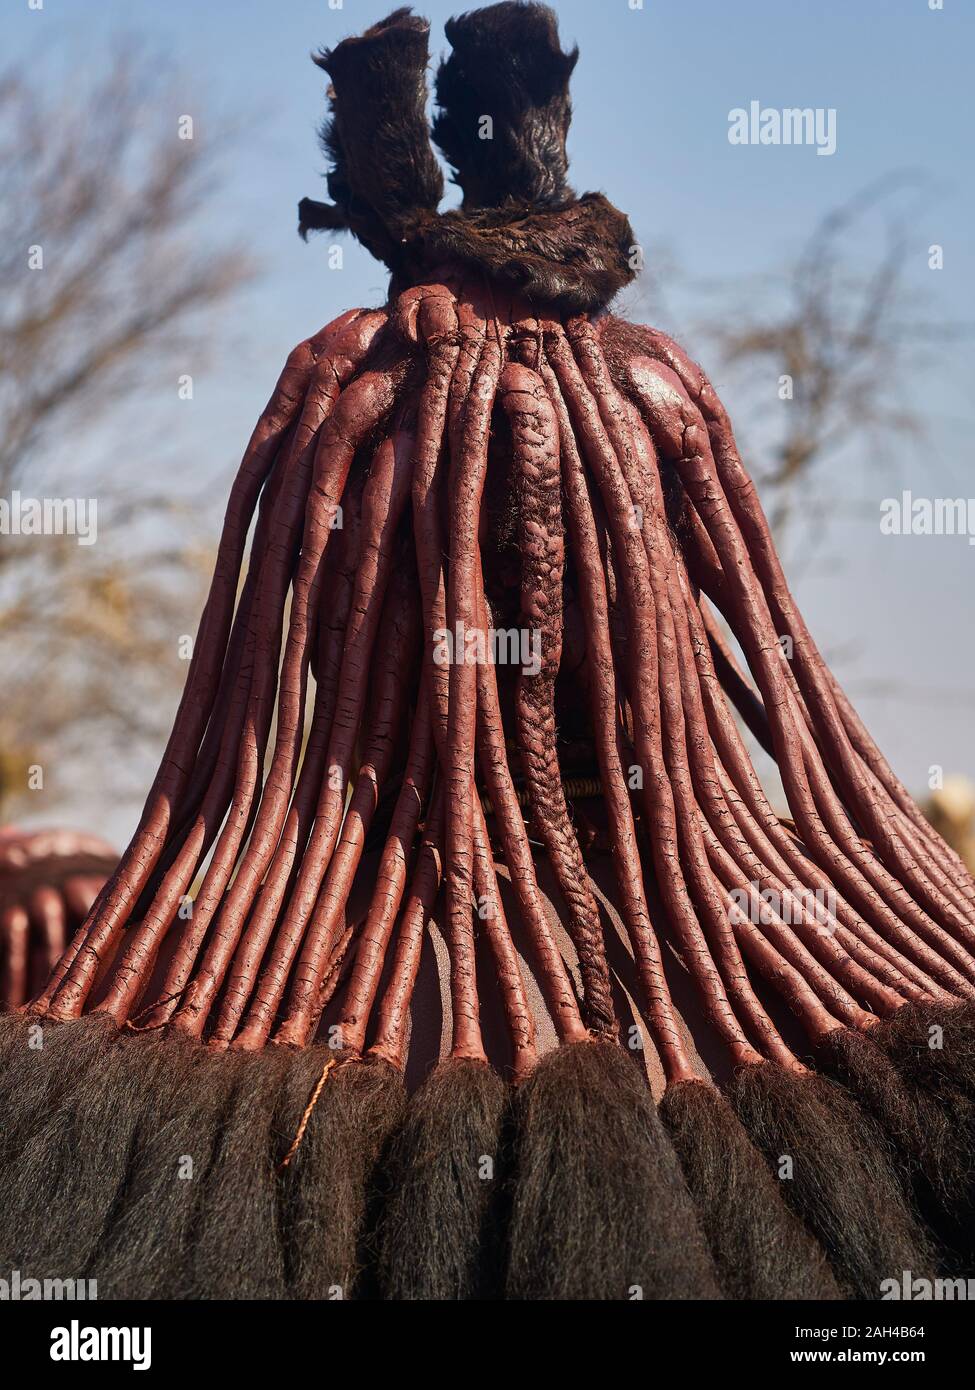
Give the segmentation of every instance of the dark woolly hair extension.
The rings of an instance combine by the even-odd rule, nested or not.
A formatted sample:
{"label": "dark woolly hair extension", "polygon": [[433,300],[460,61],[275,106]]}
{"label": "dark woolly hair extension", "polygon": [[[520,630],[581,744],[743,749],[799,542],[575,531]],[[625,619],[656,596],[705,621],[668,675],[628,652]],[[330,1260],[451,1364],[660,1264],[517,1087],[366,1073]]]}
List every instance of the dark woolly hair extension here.
{"label": "dark woolly hair extension", "polygon": [[[453,51],[439,68],[436,80],[436,98],[440,108],[433,125],[434,138],[456,173],[455,180],[464,191],[464,208],[496,207],[509,200],[542,207],[562,204],[573,195],[567,184],[566,138],[571,115],[569,80],[578,58],[578,50],[562,53],[554,11],[541,4],[496,4],[448,20],[444,29]],[[492,138],[485,140],[478,127],[486,115],[493,121]]]}
{"label": "dark woolly hair extension", "polygon": [[939,1228],[945,1242],[959,1254],[965,1270],[975,1269],[975,1006],[967,1002],[952,1006],[905,1005],[893,1018],[872,1029],[872,1039],[902,1077],[920,1113],[922,1175],[928,1190],[921,1189],[921,1200],[926,1208],[932,1204],[947,1222]]}
{"label": "dark woolly hair extension", "polygon": [[160,1072],[168,1066],[168,1051],[158,1040],[120,1036],[112,1024],[114,1036],[108,1046],[96,1048],[87,1068],[41,1114],[41,1122],[7,1166],[0,1238],[0,1260],[6,1268],[19,1268],[25,1276],[42,1279],[85,1269],[96,1249],[117,1196],[124,1183],[139,1126]]}
{"label": "dark woolly hair extension", "polygon": [[[385,1061],[371,1058],[336,1064],[328,1074],[299,1143],[282,1175],[281,1198],[288,1292],[291,1298],[325,1300],[363,1296],[361,1278],[367,1258],[367,1219],[372,1204],[378,1164],[391,1136],[402,1121],[406,1100],[402,1075]],[[279,1104],[275,1124],[282,1159],[292,1144],[327,1061],[336,1055],[325,1048],[313,1048],[294,1057]]]}
{"label": "dark woolly hair extension", "polygon": [[97,1280],[100,1298],[185,1299],[191,1295],[192,1252],[206,1179],[230,1102],[236,1072],[226,1056],[175,1038],[166,1044],[166,1067],[157,1073],[157,1085],[145,1111],[125,1182],[106,1224],[104,1235],[85,1274]]}
{"label": "dark woolly hair extension", "polygon": [[618,1046],[604,1041],[567,1044],[547,1054],[515,1095],[515,1154],[505,1297],[538,1300],[626,1300],[638,1287],[644,1299],[720,1299],[717,1276],[677,1160],[639,1071]]}
{"label": "dark woolly hair extension", "polygon": [[[496,1072],[482,1062],[456,1057],[439,1064],[409,1102],[405,1122],[392,1144],[384,1184],[388,1191],[379,1225],[379,1279],[383,1297],[395,1300],[473,1300],[500,1296],[500,1160],[501,1130],[508,1090]],[[491,1175],[481,1171],[484,1158],[491,1160]]]}
{"label": "dark woolly hair extension", "polygon": [[843,1029],[830,1034],[817,1048],[817,1061],[848,1089],[883,1129],[915,1190],[920,1209],[948,1244],[970,1260],[975,1251],[975,1104],[968,1096],[943,1082],[936,1093],[903,1073],[871,1037]]}
{"label": "dark woolly hair extension", "polygon": [[781,1178],[782,1195],[820,1241],[841,1285],[850,1296],[867,1300],[880,1298],[882,1281],[910,1270],[923,1275],[934,1268],[933,1252],[874,1123],[840,1086],[816,1074],[797,1075],[771,1063],[739,1068],[729,1085],[730,1097],[747,1132],[777,1173],[783,1158],[791,1159],[791,1176]]}
{"label": "dark woolly hair extension", "polygon": [[975,1104],[969,1095],[946,1087],[922,1109],[926,1124],[922,1169],[917,1187],[919,1207],[937,1231],[947,1251],[946,1264],[953,1270],[971,1277],[975,1272]]}
{"label": "dark woolly hair extension", "polygon": [[193,1241],[193,1296],[202,1299],[265,1299],[286,1297],[284,1258],[279,1219],[277,1181],[274,1165],[277,1147],[272,1125],[277,1100],[293,1059],[285,1049],[271,1049],[258,1053],[223,1054],[219,1063],[233,1072],[233,1091],[219,1131],[219,1140],[208,1172]]}
{"label": "dark woolly hair extension", "polygon": [[[873,1039],[874,1034],[865,1035],[843,1028],[832,1033],[818,1045],[816,1054],[817,1062],[853,1094],[858,1102],[871,1113],[899,1152],[910,1171],[919,1171],[947,1192],[960,1180],[972,1177],[975,1154],[970,1154],[962,1135],[955,1133],[947,1110],[940,1102],[944,1096],[962,1096],[952,1087],[941,1084],[937,1093],[913,1081]],[[947,1172],[938,1173],[946,1162],[950,1168],[959,1163],[965,1164],[949,1177]],[[958,1154],[950,1156],[945,1146],[953,1147],[960,1145]]]}
{"label": "dark woolly hair extension", "polygon": [[[99,1058],[118,1041],[118,1026],[105,1018],[87,1017],[70,1023],[57,1023],[34,1019],[4,1020],[8,1045],[0,1075],[0,1114],[4,1118],[0,1130],[0,1160],[5,1165],[12,1162],[29,1139],[40,1127],[52,1106],[86,1075]],[[3,1211],[0,1207],[0,1245],[2,1249]]]}
{"label": "dark woolly hair extension", "polygon": [[975,1005],[960,1002],[956,1007],[908,1005],[900,1009],[894,1017],[875,1028],[871,1033],[876,1045],[883,1050],[903,1075],[937,1093],[947,1089],[962,1092],[975,1100]]}
{"label": "dark woolly hair extension", "polygon": [[30,1046],[32,1040],[40,1037],[39,1028],[43,1030],[43,1024],[21,1013],[0,1013],[0,1117],[0,1162],[5,1161],[6,1156],[16,1144],[17,1138],[8,1128],[12,1116],[16,1108],[16,1094],[19,1088],[18,1076],[22,1076],[23,1063],[44,1062],[43,1054],[38,1058],[36,1047]]}
{"label": "dark woolly hair extension", "polygon": [[8,1060],[21,1046],[26,1046],[30,1028],[36,1022],[22,1013],[0,1013],[0,1078],[4,1073]]}
{"label": "dark woolly hair extension", "polygon": [[757,1300],[834,1300],[842,1297],[821,1247],[786,1205],[762,1155],[755,1149],[727,1101],[711,1084],[683,1080],[668,1087],[660,1104],[660,1112],[675,1148],[718,1269],[724,1291],[729,1298]]}
{"label": "dark woolly hair extension", "polygon": [[[5,1030],[9,1045],[0,1078],[0,1160],[3,1172],[16,1171],[24,1148],[46,1123],[53,1108],[83,1080],[106,1053],[118,1044],[118,1027],[107,1019],[91,1017],[69,1023],[50,1023],[36,1019],[22,1020]],[[4,1181],[4,1200],[0,1205],[0,1256],[16,1247],[20,1217],[9,1197],[11,1184]]]}

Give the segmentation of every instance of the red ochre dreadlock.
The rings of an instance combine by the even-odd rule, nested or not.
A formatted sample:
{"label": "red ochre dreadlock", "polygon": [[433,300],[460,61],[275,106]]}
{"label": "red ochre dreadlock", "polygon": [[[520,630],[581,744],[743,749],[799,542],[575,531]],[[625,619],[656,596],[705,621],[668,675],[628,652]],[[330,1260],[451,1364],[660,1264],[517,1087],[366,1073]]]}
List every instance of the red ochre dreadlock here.
{"label": "red ochre dreadlock", "polygon": [[[972,1256],[975,884],[896,779],[823,662],[787,587],[763,512],[712,384],[667,335],[621,322],[605,306],[632,275],[630,224],[598,193],[576,197],[565,183],[569,73],[552,14],[539,4],[498,4],[450,22],[434,132],[465,194],[461,210],[437,213],[443,185],[424,122],[428,26],[405,10],[317,59],[331,77],[329,204],[302,202],[302,230],[350,228],[393,272],[387,306],[346,312],[293,351],[248,446],[233,489],[189,676],[166,752],[131,844],[39,999],[5,1031],[5,1214],[0,1224],[0,1260],[32,1272],[86,1268],[117,1292],[245,1296],[528,1297],[878,1297],[882,1278]],[[570,795],[577,774],[598,778],[597,837],[610,844],[616,908],[638,983],[645,1042],[664,1091],[659,1112],[627,1049],[616,967],[583,811]],[[449,1052],[406,1105],[403,1083],[425,938],[439,921],[449,964]],[[753,767],[734,710],[776,760],[792,819],[777,817]],[[533,659],[512,670],[491,660],[491,634],[511,619],[530,637]],[[677,957],[698,1001],[677,1011],[663,952]],[[82,1159],[36,1166],[69,1136]],[[172,1181],[181,1154],[198,1163],[201,1184]],[[587,750],[588,764],[567,765],[567,723]],[[481,112],[493,113],[494,139],[478,140]],[[539,1060],[538,1024],[559,1042]]]}

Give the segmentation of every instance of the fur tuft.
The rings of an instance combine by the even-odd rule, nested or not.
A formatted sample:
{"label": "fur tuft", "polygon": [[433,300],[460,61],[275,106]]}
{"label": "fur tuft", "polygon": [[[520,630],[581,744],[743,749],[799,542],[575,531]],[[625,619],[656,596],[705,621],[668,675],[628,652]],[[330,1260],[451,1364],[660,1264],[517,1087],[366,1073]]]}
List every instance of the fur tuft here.
{"label": "fur tuft", "polygon": [[904,1269],[927,1275],[934,1263],[930,1245],[888,1156],[885,1142],[872,1121],[838,1085],[818,1075],[795,1075],[772,1063],[740,1068],[730,1083],[730,1096],[743,1125],[781,1179],[781,1194],[819,1240],[841,1284],[851,1297],[879,1300],[884,1279],[900,1278]]}
{"label": "fur tuft", "polygon": [[632,1061],[614,1043],[588,1042],[560,1046],[544,1058],[515,1095],[516,1146],[506,1288],[507,1298],[551,1300],[626,1300],[637,1285],[645,1299],[712,1299],[720,1297],[716,1273],[676,1159],[644,1082]]}
{"label": "fur tuft", "polygon": [[0,1077],[0,1114],[3,1118],[0,1134],[0,1174],[13,1161],[23,1146],[42,1124],[51,1106],[71,1089],[118,1040],[118,1030],[115,1024],[104,1018],[90,1016],[73,1022],[57,1023],[33,1019],[25,1023],[21,1015],[15,1023],[4,1018],[6,1045]]}
{"label": "fur tuft", "polygon": [[[439,111],[433,124],[434,138],[455,171],[455,180],[464,191],[464,208],[498,207],[507,200],[538,206],[558,206],[573,197],[567,181],[566,139],[571,115],[569,80],[578,58],[578,49],[566,54],[560,48],[556,15],[549,7],[535,3],[499,3],[448,20],[444,29],[453,51],[440,67],[435,81]],[[490,139],[485,139],[481,126],[486,115],[494,123]]]}
{"label": "fur tuft", "polygon": [[832,1300],[841,1296],[821,1248],[786,1205],[762,1155],[755,1149],[728,1103],[712,1085],[689,1080],[668,1087],[659,1109],[679,1158],[728,1298],[755,1300]]}
{"label": "fur tuft", "polygon": [[[454,166],[465,193],[463,209],[437,213],[444,186],[425,123],[428,23],[402,8],[358,37],[349,38],[314,60],[331,75],[331,115],[321,134],[330,167],[327,181],[332,204],[303,199],[299,205],[299,232],[348,229],[404,283],[415,282],[449,264],[484,274],[531,301],[565,314],[596,313],[635,277],[630,261],[635,238],[628,219],[599,192],[576,198],[567,184],[566,134],[570,116],[568,81],[578,56],[560,51],[555,14],[544,5],[508,1],[450,20],[445,28],[454,50],[438,71],[435,136]],[[484,139],[483,119],[492,120],[491,139]]]}
{"label": "fur tuft", "polygon": [[834,1030],[818,1043],[816,1050],[816,1064],[839,1081],[876,1120],[892,1140],[909,1156],[915,1156],[918,1148],[918,1115],[902,1078],[887,1056],[872,1042],[873,1038],[846,1028]]}
{"label": "fur tuft", "polygon": [[[337,1065],[328,1076],[309,1119],[301,1143],[283,1174],[281,1200],[289,1297],[303,1299],[351,1298],[363,1293],[363,1274],[368,1256],[368,1223],[380,1158],[406,1107],[402,1075],[384,1061],[370,1059]],[[287,1151],[330,1054],[327,1048],[314,1048],[294,1056],[284,1084],[275,1123],[282,1159]]]}
{"label": "fur tuft", "polygon": [[480,271],[528,299],[567,314],[590,313],[604,307],[635,276],[629,260],[635,236],[627,218],[601,194],[588,193],[558,211],[540,209],[522,213],[507,208],[419,216],[411,226],[407,247],[418,263],[432,268],[445,261]]}
{"label": "fur tuft", "polygon": [[429,23],[402,7],[358,37],[347,38],[334,49],[320,53],[315,60],[331,77],[330,99],[331,115],[322,131],[322,143],[331,166],[327,181],[334,208],[305,199],[299,209],[299,231],[346,227],[375,255],[393,268],[399,263],[403,218],[422,209],[435,210],[443,194],[443,178],[429,139],[426,116]]}
{"label": "fur tuft", "polygon": [[[392,1146],[385,1185],[389,1189],[380,1225],[380,1281],[383,1297],[395,1300],[467,1300],[499,1296],[500,1221],[498,1207],[500,1176],[498,1169],[502,1122],[508,1089],[489,1065],[468,1059],[450,1059],[439,1064],[409,1102],[405,1121]],[[485,1158],[491,1161],[490,1177],[482,1169]]]}

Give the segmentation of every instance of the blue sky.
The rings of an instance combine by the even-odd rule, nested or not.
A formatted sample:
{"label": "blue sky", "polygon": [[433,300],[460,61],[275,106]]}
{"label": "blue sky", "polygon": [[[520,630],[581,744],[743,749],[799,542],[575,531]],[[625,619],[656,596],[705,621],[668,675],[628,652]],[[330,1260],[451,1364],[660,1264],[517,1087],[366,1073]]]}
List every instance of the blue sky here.
{"label": "blue sky", "polygon": [[[971,70],[975,50],[975,7],[963,0],[946,0],[940,11],[919,0],[643,0],[557,0],[563,44],[578,43],[582,54],[573,80],[572,181],[579,190],[600,188],[629,213],[651,267],[672,256],[689,279],[702,284],[773,269],[797,249],[822,214],[889,170],[923,171],[931,189],[911,229],[917,260],[910,279],[922,309],[972,321]],[[44,0],[42,11],[28,10],[28,0],[8,0],[3,21],[8,50],[16,57],[50,45],[69,81],[71,64],[98,59],[119,33],[143,34],[179,68],[183,110],[202,113],[200,139],[220,114],[240,119],[247,133],[208,221],[213,230],[242,236],[261,263],[261,277],[237,307],[231,329],[245,351],[200,377],[192,423],[179,437],[224,494],[234,462],[288,348],[349,304],[382,300],[386,276],[361,248],[348,241],[342,272],[328,271],[324,241],[302,245],[295,234],[295,206],[301,195],[323,196],[315,131],[324,109],[324,81],[307,54],[370,24],[387,8],[374,0],[217,0]],[[802,576],[797,595],[824,647],[844,652],[844,673],[877,737],[912,788],[923,789],[930,763],[975,775],[975,661],[969,620],[975,550],[958,537],[883,538],[870,512],[838,523],[827,563]],[[902,462],[903,484],[928,495],[957,494],[971,473],[972,342],[948,345],[921,387],[928,437],[924,450]],[[728,144],[728,113],[755,100],[772,107],[834,107],[838,150],[828,158],[807,147],[736,147]],[[680,290],[665,296],[665,325],[707,363],[707,344],[688,337],[699,303]],[[431,17],[433,55],[444,50],[443,21],[465,5],[438,0],[415,8]],[[895,700],[864,687],[894,681],[911,688]],[[927,270],[927,247],[945,246],[944,270]],[[644,316],[660,306],[651,284],[633,312]],[[856,495],[874,500],[879,485],[868,477]]]}

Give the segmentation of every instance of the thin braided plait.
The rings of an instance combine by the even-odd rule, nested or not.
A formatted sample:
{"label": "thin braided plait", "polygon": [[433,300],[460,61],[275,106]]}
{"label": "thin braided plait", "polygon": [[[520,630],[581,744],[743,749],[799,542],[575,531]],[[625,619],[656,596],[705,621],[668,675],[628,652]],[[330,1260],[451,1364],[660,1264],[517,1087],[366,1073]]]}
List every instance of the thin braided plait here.
{"label": "thin braided plait", "polygon": [[[507,757],[496,675],[492,661],[478,665],[478,746],[484,779],[506,862],[510,871],[523,922],[530,937],[543,993],[560,1041],[581,1041],[588,1036],[566,966],[554,937],[537,879],[532,851]],[[492,625],[483,590],[483,578],[479,567],[477,579],[482,629],[486,631]]]}
{"label": "thin braided plait", "polygon": [[540,377],[524,366],[508,366],[499,383],[501,400],[512,433],[514,465],[518,479],[522,569],[521,606],[523,628],[537,643],[537,670],[520,670],[517,687],[516,724],[533,825],[546,847],[562,895],[568,909],[570,931],[579,954],[587,1021],[596,1032],[613,1032],[615,1020],[598,906],[569,816],[557,757],[554,694],[555,681],[561,660],[564,551],[561,508],[559,442],[554,413]]}

